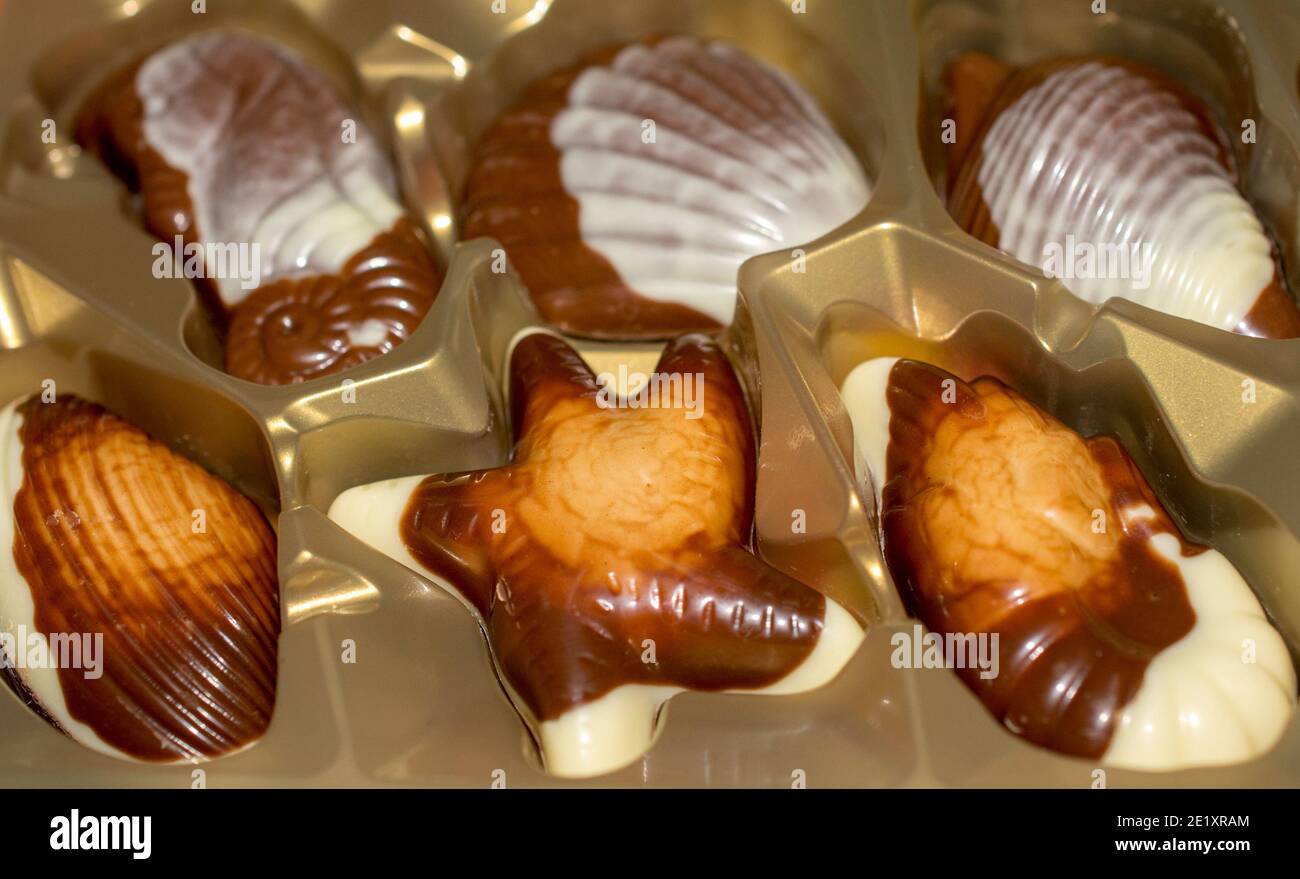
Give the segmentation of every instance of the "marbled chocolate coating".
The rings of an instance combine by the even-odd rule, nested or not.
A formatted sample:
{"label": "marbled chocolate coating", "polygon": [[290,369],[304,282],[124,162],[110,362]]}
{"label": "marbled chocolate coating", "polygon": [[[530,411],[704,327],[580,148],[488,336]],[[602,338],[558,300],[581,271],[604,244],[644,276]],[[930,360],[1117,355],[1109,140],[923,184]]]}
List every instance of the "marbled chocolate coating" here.
{"label": "marbled chocolate coating", "polygon": [[[910,606],[926,624],[941,632],[999,632],[1002,652],[1000,677],[987,682],[972,668],[959,672],[998,717],[1029,740],[1069,754],[1098,758],[1108,746],[1120,708],[1134,696],[1151,657],[1189,632],[1195,619],[1177,569],[1151,551],[1147,541],[1153,530],[1179,535],[1123,450],[1111,438],[1083,439],[991,378],[956,384],[954,402],[943,403],[945,372],[903,360],[891,372],[887,393],[891,416],[888,473],[882,492],[882,524],[887,563]],[[1151,509],[1150,519],[1133,514],[1135,504]]]}
{"label": "marbled chocolate coating", "polygon": [[957,142],[950,149],[949,208],[962,229],[1029,264],[1049,270],[1049,252],[1069,253],[1071,244],[1089,247],[1099,260],[1112,248],[1148,247],[1149,278],[1135,266],[1102,272],[1099,267],[1070,276],[1055,268],[1071,291],[1095,304],[1117,295],[1174,315],[1265,338],[1300,336],[1300,310],[1285,287],[1272,240],[1237,187],[1237,175],[1223,135],[1200,100],[1158,72],[1132,61],[1103,57],[1053,59],[1014,70],[982,54],[958,58],[946,75],[959,128]]}
{"label": "marbled chocolate coating", "polygon": [[1218,551],[1187,542],[1122,447],[1110,437],[1083,438],[996,379],[986,377],[967,383],[938,368],[913,361],[879,357],[853,369],[841,389],[854,428],[855,470],[875,491],[886,563],[908,607],[933,633],[971,646],[978,637],[995,653],[997,664],[959,663],[956,672],[1010,730],[1037,744],[1111,765],[1153,770],[1229,764],[1253,758],[1272,747],[1290,723],[1296,702],[1296,677],[1287,646],[1238,571]]}
{"label": "marbled chocolate coating", "polygon": [[[596,379],[577,353],[558,337],[536,332],[519,341],[511,358],[512,392],[516,445],[513,461],[506,467],[463,475],[429,477],[413,492],[402,520],[401,537],[416,561],[452,584],[480,611],[505,679],[541,721],[550,720],[630,683],[708,690],[762,687],[782,679],[810,655],[822,630],[826,601],[821,594],[768,566],[747,550],[753,514],[754,449],[750,424],[738,383],[717,343],[703,336],[685,336],[670,344],[656,368],[660,374],[703,377],[700,418],[673,407],[622,409],[601,407]],[[644,661],[647,642],[655,644],[655,663]]]}
{"label": "marbled chocolate coating", "polygon": [[[78,740],[98,750],[147,761],[199,760],[237,751],[261,737],[268,726],[275,700],[280,623],[275,535],[256,506],[224,482],[95,404],[63,395],[52,404],[33,397],[16,409],[22,425],[16,437],[3,436],[4,484],[12,492],[12,551],[17,578],[0,584],[0,624],[7,628],[19,622],[42,635],[103,635],[100,675],[87,677],[84,667],[62,667],[36,685],[20,668],[8,671],[20,694],[44,716]],[[0,429],[9,430],[15,411],[11,406],[0,418]],[[8,461],[14,438],[21,442],[21,454]]]}
{"label": "marbled chocolate coating", "polygon": [[[205,277],[197,280],[223,325],[229,321],[240,336],[229,340],[227,369],[234,375],[266,383],[292,382],[332,373],[380,354],[404,340],[426,313],[439,289],[440,277],[417,225],[402,212],[388,159],[374,136],[337,97],[323,75],[284,49],[248,34],[209,30],[169,44],[106,81],[87,102],[79,118],[78,137],[140,193],[145,226],[169,244],[177,234],[188,244],[255,247],[260,270],[255,291],[248,278],[220,276],[219,267],[207,259]],[[282,316],[295,314],[289,331],[263,335],[261,346],[247,344],[248,325],[261,326],[267,314]],[[377,297],[374,290],[383,284],[395,288],[391,296]]]}
{"label": "marbled chocolate coating", "polygon": [[865,205],[871,188],[858,163],[810,96],[788,76],[725,43],[677,37],[599,51],[574,68],[537,80],[484,134],[474,152],[464,199],[464,235],[498,238],[547,322],[572,333],[609,338],[667,337],[685,331],[715,329],[733,319],[738,266],[748,257],[770,251],[793,250],[848,220]]}

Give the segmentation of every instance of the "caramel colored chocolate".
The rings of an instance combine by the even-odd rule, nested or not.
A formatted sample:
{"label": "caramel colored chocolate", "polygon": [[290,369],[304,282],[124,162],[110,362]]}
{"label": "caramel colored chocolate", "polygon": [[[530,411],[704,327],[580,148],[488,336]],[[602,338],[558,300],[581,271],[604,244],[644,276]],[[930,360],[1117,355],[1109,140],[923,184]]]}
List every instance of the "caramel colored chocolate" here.
{"label": "caramel colored chocolate", "polygon": [[886,392],[891,419],[881,510],[885,555],[893,577],[910,609],[933,631],[944,633],[998,633],[1000,674],[987,681],[976,667],[960,670],[961,678],[1009,728],[1032,742],[1072,755],[1097,758],[1107,750],[1121,709],[1133,698],[1154,655],[1189,633],[1196,619],[1178,568],[1153,550],[1149,537],[1159,532],[1177,537],[1184,557],[1205,551],[1185,542],[1125,451],[1107,436],[1085,440],[992,377],[968,384],[935,367],[904,359],[891,369]]}
{"label": "caramel colored chocolate", "polygon": [[1300,310],[1279,275],[1275,275],[1272,281],[1236,328],[1238,333],[1264,338],[1287,339],[1300,337]]}
{"label": "caramel colored chocolate", "polygon": [[259,279],[194,277],[222,334],[228,329],[226,370],[241,378],[268,384],[292,383],[333,373],[382,354],[406,339],[427,313],[442,281],[419,226],[401,211],[387,155],[332,91],[322,74],[278,46],[243,33],[208,30],[168,45],[107,79],[88,99],[78,119],[77,140],[100,156],[140,197],[145,226],[166,243],[258,248]]}
{"label": "caramel colored chocolate", "polygon": [[[100,407],[72,397],[45,404],[35,397],[20,406],[23,480],[14,503],[14,560],[31,593],[36,629],[42,633],[103,634],[102,677],[88,679],[80,668],[59,668],[58,679],[68,713],[115,750],[144,761],[169,761],[211,758],[240,749],[261,737],[269,723],[275,698],[279,617],[275,536],[258,509],[230,486]],[[40,694],[27,691],[25,698],[40,708]],[[203,511],[202,528],[195,527],[195,511]]]}
{"label": "caramel colored chocolate", "polygon": [[[288,384],[350,368],[391,349],[409,337],[426,314],[441,282],[422,237],[412,222],[404,218],[389,232],[377,237],[371,246],[353,256],[340,274],[281,280],[262,286],[236,309],[226,343],[225,369],[236,377],[264,384]],[[373,340],[359,337],[366,332],[377,333]]]}
{"label": "caramel colored chocolate", "polygon": [[[401,521],[402,538],[414,559],[455,586],[480,613],[504,678],[541,721],[551,720],[624,684],[662,684],[700,690],[761,687],[781,679],[808,656],[822,631],[826,602],[821,594],[771,568],[747,550],[753,516],[754,448],[751,428],[739,386],[722,351],[707,336],[682,336],[664,352],[656,371],[694,382],[699,411],[667,404],[644,409],[603,407],[596,379],[576,352],[555,336],[537,332],[518,341],[511,360],[511,396],[516,442],[513,462],[499,469],[428,478],[414,491]],[[644,662],[646,640],[654,642],[657,662]]]}
{"label": "caramel colored chocolate", "polygon": [[[1122,295],[1150,306],[1244,334],[1272,338],[1300,337],[1300,309],[1284,284],[1277,248],[1243,199],[1228,207],[1219,192],[1234,192],[1240,183],[1225,136],[1200,100],[1156,69],[1125,59],[1102,56],[1063,57],[1015,69],[982,53],[967,53],[950,64],[944,79],[957,129],[956,141],[948,145],[948,208],[960,227],[978,239],[1040,267],[1046,258],[1043,248],[1066,235],[1093,247],[1129,246],[1145,243],[1158,249],[1164,275],[1151,278],[1149,288],[1135,290],[1119,278],[1108,288],[1085,288],[1067,276],[1064,283],[1084,298],[1099,303],[1110,295]],[[1059,104],[1043,106],[1035,95],[1065,77],[1077,77],[1078,89],[1064,90]],[[1206,252],[1211,242],[1221,246],[1214,259],[1193,268],[1189,257]],[[1233,282],[1249,273],[1258,280],[1243,301]],[[1004,130],[997,129],[1001,116],[1020,113]],[[1035,145],[1031,158],[1023,151],[1026,142]]]}
{"label": "caramel colored chocolate", "polygon": [[[173,242],[178,235],[187,245],[201,243],[185,173],[171,166],[147,141],[143,128],[144,109],[134,84],[141,63],[137,61],[111,74],[88,97],[76,119],[75,137],[79,144],[99,157],[139,198],[141,221],[149,232],[164,242]],[[192,279],[211,315],[223,329],[226,312],[215,285],[207,277]]]}
{"label": "caramel colored chocolate", "polygon": [[959,56],[945,71],[943,84],[949,98],[951,112],[958,135],[948,146],[947,183],[949,194],[953,191],[969,150],[978,142],[978,134],[996,113],[992,111],[995,103],[1003,93],[1003,87],[1014,71],[1011,67],[983,53],[972,52]]}

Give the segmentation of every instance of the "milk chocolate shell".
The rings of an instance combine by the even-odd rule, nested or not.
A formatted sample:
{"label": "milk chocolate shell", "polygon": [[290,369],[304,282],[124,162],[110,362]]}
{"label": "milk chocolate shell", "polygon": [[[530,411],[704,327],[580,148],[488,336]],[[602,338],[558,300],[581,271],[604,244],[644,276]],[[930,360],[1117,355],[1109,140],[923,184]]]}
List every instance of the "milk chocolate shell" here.
{"label": "milk chocolate shell", "polygon": [[492,236],[502,243],[544,319],[567,332],[610,338],[666,338],[681,332],[712,329],[730,323],[734,312],[737,267],[753,254],[797,248],[842,224],[864,207],[871,191],[863,170],[811,97],[790,77],[726,43],[675,37],[598,52],[576,67],[537,81],[485,132],[474,153],[464,200],[464,237]]}
{"label": "milk chocolate shell", "polygon": [[231,320],[224,368],[238,377],[269,384],[291,383],[334,372],[381,354],[404,341],[421,321],[437,293],[441,280],[417,224],[403,214],[388,158],[372,134],[335,95],[323,75],[282,48],[241,32],[207,31],[171,43],[109,79],[88,100],[78,120],[78,141],[96,152],[140,194],[145,225],[169,247],[180,240],[189,260],[174,259],[207,295],[220,321]]}
{"label": "milk chocolate shell", "polygon": [[1170,314],[1245,334],[1281,338],[1300,336],[1300,310],[1285,287],[1272,241],[1237,186],[1237,174],[1224,136],[1200,101],[1156,71],[1126,60],[1098,57],[1047,60],[1016,71],[985,55],[970,54],[957,59],[946,73],[958,135],[950,150],[949,209],[960,226],[976,237],[1057,278],[1079,297],[1099,304],[1112,297],[1123,297]]}
{"label": "milk chocolate shell", "polygon": [[10,550],[0,555],[0,644],[6,681],[31,708],[80,744],[114,757],[153,762],[201,761],[241,750],[261,738],[269,723],[275,698],[279,617],[275,536],[257,508],[227,484],[97,405],[63,395],[49,404],[36,397],[0,409],[0,534],[8,535]]}
{"label": "milk chocolate shell", "polygon": [[753,514],[754,446],[749,419],[738,384],[721,350],[705,335],[684,336],[669,345],[644,393],[621,398],[600,384],[580,356],[559,337],[533,331],[518,339],[511,355],[511,403],[516,442],[512,463],[502,468],[457,475],[407,478],[353,488],[339,496],[329,512],[334,521],[393,558],[450,584],[481,617],[497,664],[521,712],[535,729],[548,771],[564,776],[586,776],[612,770],[640,756],[650,746],[658,706],[679,689],[789,692],[817,687],[836,673],[861,641],[861,628],[846,611],[816,591],[768,566],[748,550]]}
{"label": "milk chocolate shell", "polygon": [[1218,551],[1186,542],[1119,443],[1105,436],[1085,440],[1003,384],[987,376],[968,384],[941,370],[915,361],[882,358],[859,365],[844,381],[842,393],[853,424],[858,477],[875,488],[886,561],[905,602],[931,631],[945,635],[998,634],[999,673],[992,678],[969,666],[958,673],[1008,729],[1041,746],[1115,766],[1159,770],[1234,763],[1255,757],[1272,748],[1293,716],[1297,678],[1285,644],[1236,569]]}

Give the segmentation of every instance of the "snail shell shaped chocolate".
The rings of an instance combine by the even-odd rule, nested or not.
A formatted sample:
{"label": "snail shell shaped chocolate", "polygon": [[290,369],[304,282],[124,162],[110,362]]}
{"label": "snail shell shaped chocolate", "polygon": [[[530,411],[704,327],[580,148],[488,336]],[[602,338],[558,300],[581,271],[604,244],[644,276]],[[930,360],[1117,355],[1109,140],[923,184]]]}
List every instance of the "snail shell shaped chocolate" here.
{"label": "snail shell shaped chocolate", "polygon": [[264,735],[275,700],[279,619],[275,536],[256,506],[224,482],[93,403],[66,396],[46,405],[35,397],[0,410],[0,533],[10,535],[11,551],[0,557],[0,642],[6,681],[31,708],[79,743],[114,757],[153,762],[199,761],[240,751]]}
{"label": "snail shell shaped chocolate", "polygon": [[[217,299],[216,310],[246,328],[278,310],[296,312],[295,321],[280,320],[280,333],[263,335],[266,346],[250,345],[246,334],[230,340],[226,353],[228,372],[263,383],[288,383],[337,371],[383,352],[401,342],[428,311],[441,280],[416,225],[403,214],[388,158],[374,136],[339,99],[323,75],[284,49],[250,35],[214,29],[175,41],[110,79],[87,102],[79,118],[78,137],[140,192],[146,226],[170,246],[178,235],[187,247],[202,246],[201,288]],[[372,309],[373,290],[384,283],[394,292]],[[359,269],[368,273],[364,285],[354,280]],[[246,301],[254,315],[239,319]],[[317,296],[303,295],[303,285],[316,289]]]}
{"label": "snail shell shaped chocolate", "polygon": [[518,338],[511,354],[511,401],[516,442],[512,463],[504,467],[465,474],[398,479],[350,489],[336,498],[329,516],[353,534],[406,565],[449,584],[480,616],[505,682],[538,738],[548,771],[562,776],[588,776],[616,769],[648,750],[661,703],[680,689],[791,692],[815,687],[833,677],[861,641],[861,629],[848,612],[810,588],[770,567],[748,550],[753,515],[754,444],[741,390],[720,348],[706,336],[684,336],[667,347],[645,394],[622,399],[602,387],[580,356],[560,338],[535,331]]}
{"label": "snail shell shaped chocolate", "polygon": [[606,337],[668,337],[684,331],[713,329],[732,321],[738,268],[745,259],[760,253],[797,248],[843,223],[865,207],[871,188],[860,166],[813,99],[790,77],[726,43],[675,37],[598,52],[576,68],[539,80],[488,129],[475,150],[464,199],[464,237],[491,236],[501,241],[545,320],[567,332]]}
{"label": "snail shell shaped chocolate", "polygon": [[279,280],[260,288],[234,311],[227,340],[227,370],[234,376],[258,383],[275,384],[295,382],[354,366],[388,351],[406,339],[417,328],[428,306],[429,291],[438,289],[439,279],[422,239],[411,221],[400,218],[392,231],[382,233],[367,247],[352,257],[338,274]]}
{"label": "snail shell shaped chocolate", "polygon": [[841,393],[853,424],[858,477],[876,489],[886,562],[906,602],[931,631],[946,634],[998,633],[999,674],[987,680],[978,668],[958,672],[1006,727],[1037,744],[1111,765],[1149,770],[1228,764],[1253,758],[1273,747],[1291,719],[1296,701],[1296,676],[1285,644],[1236,569],[1218,551],[1186,543],[1126,453],[1110,437],[1084,439],[993,378],[966,383],[933,366],[884,357],[858,366],[846,378]]}
{"label": "snail shell shaped chocolate", "polygon": [[956,168],[949,194],[949,209],[962,229],[1061,280],[1080,298],[1098,304],[1119,296],[1167,313],[1225,329],[1261,336],[1300,336],[1300,311],[1283,285],[1272,242],[1252,208],[1238,190],[1235,169],[1223,135],[1198,100],[1160,74],[1132,62],[1101,57],[1047,61],[1014,71],[986,56],[975,54],[958,58],[947,74],[960,130],[950,156]]}

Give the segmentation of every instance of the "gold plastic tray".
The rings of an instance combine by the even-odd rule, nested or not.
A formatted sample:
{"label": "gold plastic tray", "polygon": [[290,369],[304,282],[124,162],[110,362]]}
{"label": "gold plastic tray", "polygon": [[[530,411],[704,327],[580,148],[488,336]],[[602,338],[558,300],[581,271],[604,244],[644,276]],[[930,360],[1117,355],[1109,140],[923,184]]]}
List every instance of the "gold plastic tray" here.
{"label": "gold plastic tray", "polygon": [[[654,748],[629,768],[578,785],[717,786],[1094,786],[1096,765],[1031,747],[1005,732],[950,672],[893,669],[889,635],[912,627],[882,563],[864,495],[852,478],[850,429],[836,385],[865,356],[901,353],[997,373],[1077,430],[1118,436],[1187,533],[1222,550],[1244,573],[1296,652],[1300,652],[1300,343],[1236,338],[1119,301],[1098,309],[956,229],[935,190],[941,175],[939,72],[955,52],[980,47],[1016,63],[1047,54],[1104,50],[1161,65],[1203,96],[1230,133],[1247,117],[1257,121],[1258,143],[1238,146],[1246,190],[1280,241],[1293,290],[1300,287],[1300,12],[1266,0],[1109,1],[1098,16],[1089,0],[642,0],[617,4],[598,0],[395,0],[391,2],[208,0],[201,14],[189,0],[8,0],[0,10],[0,403],[37,389],[44,378],[103,403],[235,483],[277,523],[284,627],[276,711],[268,734],[254,749],[201,766],[207,786],[550,785],[527,732],[499,685],[476,622],[455,597],[337,529],[323,513],[344,488],[384,478],[501,465],[510,453],[500,392],[506,344],[536,317],[515,277],[492,272],[495,241],[457,242],[454,209],[473,140],[524,84],[603,44],[673,31],[725,38],[788,70],[819,99],[877,184],[870,205],[848,225],[795,252],[759,256],[742,267],[737,321],[722,337],[741,374],[760,429],[757,542],[767,560],[838,599],[870,627],[862,649],[826,688],[788,697],[682,693],[665,707]],[[341,374],[286,388],[255,386],[220,373],[215,342],[187,282],[152,277],[149,239],[108,171],[71,145],[72,113],[96,77],[187,30],[222,25],[250,28],[288,43],[320,66],[391,143],[408,205],[425,221],[449,274],[434,308],[416,333],[396,351]],[[0,698],[0,785],[191,786],[194,767],[122,764],[78,747],[6,696]],[[1300,721],[1270,755],[1241,767],[1158,774],[1109,770],[1107,786],[1300,786]],[[654,347],[578,343],[590,360],[644,364]],[[41,142],[43,120],[55,120],[56,143]],[[808,533],[791,533],[793,511],[803,511]]]}

